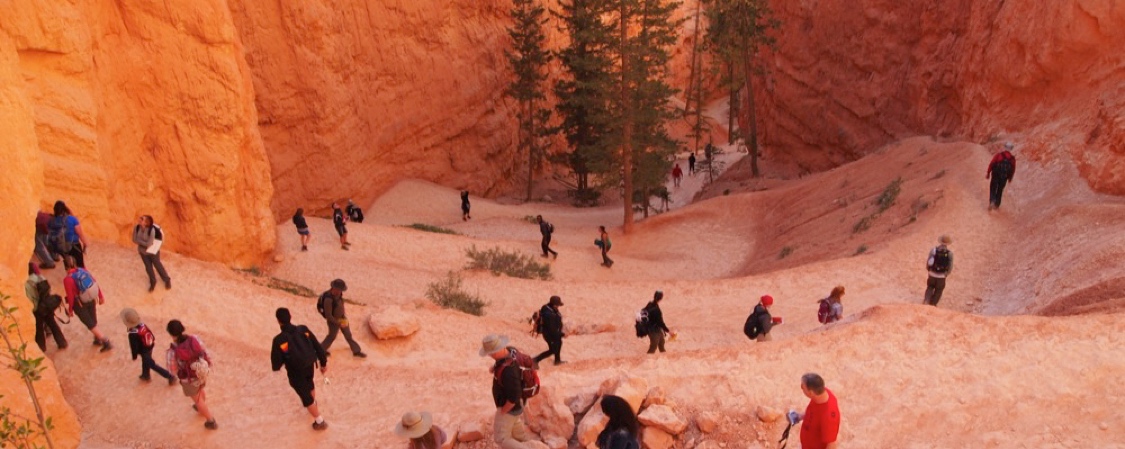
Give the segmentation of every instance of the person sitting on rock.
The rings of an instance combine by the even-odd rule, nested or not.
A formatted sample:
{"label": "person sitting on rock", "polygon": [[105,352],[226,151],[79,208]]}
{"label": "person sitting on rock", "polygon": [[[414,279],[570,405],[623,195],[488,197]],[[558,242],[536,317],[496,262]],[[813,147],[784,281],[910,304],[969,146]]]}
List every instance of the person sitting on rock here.
{"label": "person sitting on rock", "polygon": [[442,429],[432,424],[432,415],[428,412],[415,412],[411,411],[403,415],[401,421],[394,427],[394,433],[399,436],[408,439],[407,449],[439,449],[447,442],[447,436]]}

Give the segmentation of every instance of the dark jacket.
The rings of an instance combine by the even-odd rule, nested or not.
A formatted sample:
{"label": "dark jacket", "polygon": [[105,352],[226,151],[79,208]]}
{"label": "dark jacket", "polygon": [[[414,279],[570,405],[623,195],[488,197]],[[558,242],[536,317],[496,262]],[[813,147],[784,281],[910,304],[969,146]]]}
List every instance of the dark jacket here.
{"label": "dark jacket", "polygon": [[294,215],[292,219],[294,224],[297,229],[307,229],[308,227],[306,219],[303,215]]}
{"label": "dark jacket", "polygon": [[541,233],[543,237],[550,237],[553,232],[551,224],[544,220],[539,225]]}
{"label": "dark jacket", "polygon": [[602,431],[598,436],[596,440],[596,446],[600,449],[640,449],[640,444],[637,437],[630,434],[628,430],[624,428],[620,428],[611,431],[607,428]]}
{"label": "dark jacket", "polygon": [[1011,172],[1006,174],[1006,178],[1005,181],[1011,181],[1014,177],[1016,165],[1016,159],[1010,152],[1005,150],[995,155],[989,164],[986,173],[986,178],[992,177],[991,176],[998,163],[1004,160],[1010,161],[1011,165]]}
{"label": "dark jacket", "polygon": [[561,313],[557,308],[551,306],[545,303],[539,311],[541,323],[541,327],[540,331],[546,338],[560,338],[564,335],[563,330],[563,325]]}
{"label": "dark jacket", "polygon": [[345,318],[345,301],[343,300],[342,295],[338,298],[332,295],[331,289],[322,293],[321,297],[323,300],[324,316],[327,318],[336,319]]}
{"label": "dark jacket", "polygon": [[281,332],[273,340],[271,351],[272,370],[277,371],[284,365],[290,374],[297,374],[315,367],[317,362],[323,367],[327,365],[327,353],[312,332],[305,325],[295,326],[291,324],[281,326]]}
{"label": "dark jacket", "polygon": [[769,333],[773,324],[771,314],[766,307],[761,304],[756,305],[752,314],[756,317],[760,331],[759,335],[765,335]]}
{"label": "dark jacket", "polygon": [[333,210],[333,222],[336,227],[341,227],[345,226],[346,221],[344,212],[341,209],[337,208]]}
{"label": "dark jacket", "polygon": [[657,302],[651,301],[646,305],[645,310],[649,320],[651,331],[662,330],[666,333],[670,332],[664,321],[662,312]]}
{"label": "dark jacket", "polygon": [[[499,408],[510,402],[516,404],[509,413],[512,414],[517,414],[522,411],[522,378],[520,368],[514,360],[507,362],[513,355],[510,348],[509,353],[510,357],[502,359],[496,361],[492,369],[493,373],[492,393],[496,407]],[[501,373],[496,372],[506,361],[508,365]]]}
{"label": "dark jacket", "polygon": [[128,336],[131,352],[132,359],[136,360],[138,356],[146,353],[151,354],[155,344],[155,336],[151,331],[144,323],[140,323],[139,325],[128,329]]}

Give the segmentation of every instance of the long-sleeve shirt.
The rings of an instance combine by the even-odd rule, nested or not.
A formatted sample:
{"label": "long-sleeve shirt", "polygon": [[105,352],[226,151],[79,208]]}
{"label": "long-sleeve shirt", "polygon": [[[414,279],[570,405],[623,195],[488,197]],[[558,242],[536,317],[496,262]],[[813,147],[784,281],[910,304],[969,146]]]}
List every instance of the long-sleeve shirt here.
{"label": "long-sleeve shirt", "polygon": [[344,301],[342,297],[337,298],[333,296],[331,290],[324,292],[321,297],[323,299],[324,315],[327,318],[340,319],[346,317]]}
{"label": "long-sleeve shirt", "polygon": [[143,322],[136,326],[128,329],[128,336],[132,358],[134,361],[140,355],[144,353],[151,353],[155,345],[155,336],[151,331]]}
{"label": "long-sleeve shirt", "polygon": [[154,225],[149,227],[145,227],[137,224],[134,229],[133,238],[133,242],[138,245],[138,252],[144,254],[149,247],[157,240],[163,240],[163,235],[159,226]]}
{"label": "long-sleeve shirt", "polygon": [[662,329],[665,333],[670,332],[664,321],[662,312],[659,306],[656,302],[650,302],[645,308],[648,318],[653,330],[658,329]]}
{"label": "long-sleeve shirt", "polygon": [[301,370],[311,369],[317,361],[323,367],[327,366],[327,353],[313,333],[305,325],[297,326],[290,324],[281,325],[281,333],[275,336],[271,349],[271,361],[273,371],[278,371],[282,366],[286,367],[287,372],[293,375],[299,374]]}
{"label": "long-sleeve shirt", "polygon": [[[515,360],[513,360],[514,355],[509,352],[509,357],[504,358],[496,361],[493,368],[493,376],[492,393],[496,407],[501,408],[507,403],[511,403],[515,405],[508,413],[516,415],[522,412],[522,378],[520,368]],[[507,367],[500,368],[507,362]],[[498,373],[496,371],[503,369]]]}
{"label": "long-sleeve shirt", "polygon": [[1001,161],[1007,159],[1011,165],[1011,171],[1008,175],[1007,181],[1011,181],[1014,177],[1014,174],[1016,170],[1016,158],[1008,151],[1002,151],[994,156],[988,166],[986,173],[986,178],[990,177],[996,165]]}
{"label": "long-sleeve shirt", "polygon": [[[72,275],[81,268],[76,268],[68,271],[67,275],[63,279],[64,288],[66,295],[66,301],[69,313],[73,313],[74,306],[78,300],[79,291],[76,283]],[[99,297],[98,302],[104,301],[104,290],[100,288],[100,284],[99,283],[98,295]],[[96,281],[92,274],[89,276]]]}
{"label": "long-sleeve shirt", "polygon": [[563,325],[561,312],[547,304],[540,309],[540,318],[542,321],[542,334],[549,337],[563,337]]}

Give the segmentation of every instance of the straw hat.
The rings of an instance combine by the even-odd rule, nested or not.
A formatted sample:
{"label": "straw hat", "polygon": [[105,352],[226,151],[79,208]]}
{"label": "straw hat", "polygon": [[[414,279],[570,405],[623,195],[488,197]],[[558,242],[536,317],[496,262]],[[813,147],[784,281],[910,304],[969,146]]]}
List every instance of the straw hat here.
{"label": "straw hat", "polygon": [[421,437],[431,430],[432,426],[432,417],[430,413],[426,412],[417,412],[411,411],[403,415],[400,423],[396,424],[394,432],[398,436],[411,439]]}
{"label": "straw hat", "polygon": [[121,311],[120,315],[125,325],[129,328],[135,327],[141,323],[141,321],[138,313],[135,309],[131,308],[126,308]]}
{"label": "straw hat", "polygon": [[482,346],[479,353],[480,356],[484,356],[492,354],[501,350],[507,347],[510,339],[506,336],[494,334],[489,334],[482,341]]}

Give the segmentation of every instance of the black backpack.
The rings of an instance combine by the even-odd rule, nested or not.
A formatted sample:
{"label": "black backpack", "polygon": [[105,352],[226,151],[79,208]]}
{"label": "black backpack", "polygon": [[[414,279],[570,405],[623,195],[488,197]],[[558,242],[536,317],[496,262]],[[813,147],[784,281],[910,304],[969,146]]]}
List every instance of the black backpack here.
{"label": "black backpack", "polygon": [[1011,159],[1007,158],[1003,158],[994,165],[993,170],[993,174],[1001,179],[1007,180],[1011,175],[1013,171],[1013,165]]}
{"label": "black backpack", "polygon": [[60,254],[68,254],[72,249],[73,244],[66,239],[67,227],[67,216],[57,216],[53,218],[49,226],[48,243],[53,252]]}
{"label": "black backpack", "polygon": [[295,332],[287,332],[286,336],[288,344],[288,350],[286,353],[286,358],[290,366],[297,368],[302,368],[315,365],[318,360],[315,348],[310,340],[312,334],[306,326],[297,326]]}
{"label": "black backpack", "polygon": [[948,248],[938,247],[935,251],[933,259],[933,263],[930,268],[931,271],[942,274],[948,273],[951,266],[952,256]]}
{"label": "black backpack", "polygon": [[334,300],[328,291],[319,296],[316,306],[317,311],[321,316],[327,318],[325,314],[325,305],[326,301],[330,300]]}
{"label": "black backpack", "polygon": [[758,313],[756,308],[748,317],[744,325],[744,333],[749,339],[753,340],[758,337],[762,330],[759,324]]}
{"label": "black backpack", "polygon": [[651,323],[648,314],[647,308],[638,312],[635,323],[636,336],[639,338],[643,338],[648,336],[651,330]]}

